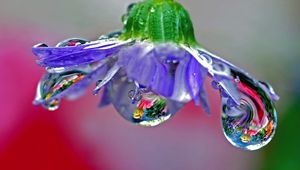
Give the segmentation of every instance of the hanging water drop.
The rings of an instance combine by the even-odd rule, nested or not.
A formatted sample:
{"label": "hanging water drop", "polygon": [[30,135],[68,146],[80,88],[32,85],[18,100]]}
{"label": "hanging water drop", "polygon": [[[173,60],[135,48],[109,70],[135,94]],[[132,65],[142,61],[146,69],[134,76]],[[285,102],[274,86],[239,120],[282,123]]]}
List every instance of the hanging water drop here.
{"label": "hanging water drop", "polygon": [[174,115],[179,109],[183,107],[182,103],[172,101],[165,98],[155,93],[149,89],[144,87],[138,86],[138,88],[134,82],[130,82],[126,79],[119,78],[113,80],[107,87],[109,91],[111,101],[117,110],[121,115],[123,117],[127,120],[133,123],[137,124],[141,126],[156,126],[166,121]]}
{"label": "hanging water drop", "polygon": [[80,81],[81,80],[85,77],[86,73],[79,71],[68,71],[70,72],[58,73],[49,73],[45,75],[39,83],[36,96],[35,99],[34,104],[41,104],[47,109],[51,111],[58,109],[60,102],[60,100],[55,98],[63,93],[73,85]]}
{"label": "hanging water drop", "polygon": [[274,135],[277,124],[277,114],[271,99],[268,96],[265,91],[258,86],[257,83],[246,77],[239,77],[242,81],[236,84],[240,94],[240,105],[236,106],[229,105],[228,98],[222,97],[222,122],[224,133],[228,141],[233,145],[239,148],[247,150],[256,150],[268,144],[272,139]]}

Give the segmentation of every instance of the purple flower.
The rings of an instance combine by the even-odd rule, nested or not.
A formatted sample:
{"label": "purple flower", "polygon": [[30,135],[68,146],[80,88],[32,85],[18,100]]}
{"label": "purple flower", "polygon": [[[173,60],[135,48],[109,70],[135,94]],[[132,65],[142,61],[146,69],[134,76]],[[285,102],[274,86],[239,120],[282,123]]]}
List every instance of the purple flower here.
{"label": "purple flower", "polygon": [[[217,57],[203,49],[195,49],[183,44],[179,45],[171,43],[166,43],[156,44],[151,42],[132,40],[122,41],[118,40],[119,33],[114,33],[95,41],[88,41],[76,38],[66,40],[61,42],[55,47],[49,47],[44,44],[38,44],[33,47],[33,52],[38,58],[37,63],[46,68],[47,72],[40,82],[35,103],[43,105],[51,110],[58,108],[59,101],[63,98],[73,98],[79,96],[91,83],[98,83],[93,93],[97,94],[100,89],[104,88],[104,94],[101,102],[101,106],[109,104],[112,102],[119,112],[128,119],[132,120],[131,113],[132,115],[135,106],[134,99],[129,97],[128,93],[132,90],[146,89],[166,100],[171,107],[168,108],[170,114],[174,114],[186,103],[192,100],[196,103],[200,103],[209,112],[209,108],[204,87],[204,81],[207,75],[213,79],[214,87],[222,91],[222,95],[226,97],[235,104],[239,104],[239,97],[235,84],[234,86],[235,77],[232,76],[231,70],[235,70],[241,72],[245,75],[241,70],[221,58]],[[271,95],[272,91],[265,90]]]}
{"label": "purple flower", "polygon": [[[187,13],[183,7],[174,0],[147,0],[131,6],[125,17],[123,30],[102,36],[97,41],[89,41],[77,38],[68,39],[59,43],[54,47],[49,47],[43,43],[33,46],[33,52],[38,58],[37,63],[46,68],[47,72],[39,83],[34,103],[42,105],[51,111],[57,109],[62,98],[76,98],[83,94],[86,88],[91,84],[96,83],[94,95],[103,89],[103,95],[100,103],[101,107],[112,103],[118,112],[127,120],[143,126],[155,126],[167,120],[187,103],[193,100],[195,104],[201,105],[208,113],[210,109],[203,83],[208,75],[212,80],[212,87],[219,90],[222,97],[222,120],[225,136],[235,146],[251,150],[257,149],[268,143],[274,134],[277,123],[277,117],[273,102],[279,99],[270,85],[255,79],[239,68],[219,57],[211,53],[199,45],[195,39],[192,24]],[[149,18],[144,18],[146,13]]]}

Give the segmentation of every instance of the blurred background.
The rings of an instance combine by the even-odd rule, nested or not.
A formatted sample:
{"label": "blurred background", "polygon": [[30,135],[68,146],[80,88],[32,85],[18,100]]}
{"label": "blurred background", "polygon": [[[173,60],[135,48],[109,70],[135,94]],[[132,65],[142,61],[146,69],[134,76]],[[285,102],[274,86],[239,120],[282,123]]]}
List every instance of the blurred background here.
{"label": "blurred background", "polygon": [[99,97],[88,94],[75,102],[63,101],[62,106],[58,111],[49,112],[40,107],[36,107],[31,104],[35,94],[36,85],[44,71],[35,64],[35,58],[31,53],[32,45],[42,42],[52,45],[64,39],[72,37],[80,37],[92,40],[96,39],[102,34],[118,29],[122,27],[120,18],[132,0],[23,0],[0,0],[0,147],[0,170],[7,170],[14,169],[21,170],[68,170],[135,169],[151,170],[155,169],[174,170],[188,169],[193,170],[204,169],[215,170],[220,169],[225,170],[270,169],[274,170],[289,169],[300,169],[299,125],[300,115],[300,84],[299,70],[300,52],[300,0],[254,0],[250,1],[230,0],[225,1],[215,0],[185,0],[180,2],[189,10],[194,23],[195,32],[200,43],[217,54],[246,70],[257,78],[271,83],[282,99],[276,104],[279,115],[279,124],[275,137],[269,145],[257,151],[250,152],[237,149],[230,145],[223,136],[220,120],[220,99],[217,92],[209,88],[209,98],[212,108],[212,115],[206,115],[202,108],[197,107],[190,103],[168,122],[156,128],[142,128],[126,122],[111,106],[101,109],[96,108]]}

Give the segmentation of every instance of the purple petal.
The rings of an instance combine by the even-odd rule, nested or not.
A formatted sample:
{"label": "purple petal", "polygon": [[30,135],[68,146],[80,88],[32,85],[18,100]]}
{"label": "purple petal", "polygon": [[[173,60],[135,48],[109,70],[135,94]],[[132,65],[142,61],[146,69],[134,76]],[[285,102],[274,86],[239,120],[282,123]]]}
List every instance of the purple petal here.
{"label": "purple petal", "polygon": [[189,66],[187,74],[187,81],[186,81],[190,91],[190,93],[194,99],[195,98],[199,95],[199,92],[203,85],[204,81],[204,75],[205,71],[197,61],[193,58],[192,57],[189,63]]}
{"label": "purple petal", "polygon": [[200,93],[199,97],[201,105],[206,113],[211,114],[210,105],[208,99],[208,98],[205,87],[204,86],[200,89]]}
{"label": "purple petal", "polygon": [[104,88],[103,94],[102,94],[99,105],[97,106],[101,107],[99,108],[104,107],[110,104],[111,102],[109,92],[110,91],[106,88]]}
{"label": "purple petal", "polygon": [[102,81],[98,84],[97,85],[95,89],[94,90],[94,94],[96,94],[100,91],[101,87],[102,87],[108,83],[117,73],[120,69],[120,66],[116,64],[113,66],[111,67],[113,68],[110,68],[103,79],[100,80]]}
{"label": "purple petal", "polygon": [[174,85],[174,89],[171,99],[175,100],[188,102],[188,101],[192,99],[189,88],[189,78],[188,72],[189,68],[189,61],[192,59],[187,55],[185,59],[180,61],[176,69],[175,76]]}
{"label": "purple petal", "polygon": [[163,44],[155,45],[148,43],[139,43],[122,50],[119,54],[119,60],[118,62],[125,70],[129,79],[136,81],[140,84],[151,89],[154,92],[170,99],[182,102],[186,102],[199,95],[199,90],[203,83],[202,70],[203,72],[202,66],[190,55],[186,53],[184,49],[180,48],[173,44]]}
{"label": "purple petal", "polygon": [[83,65],[97,61],[101,60],[116,53],[124,46],[129,42],[111,41],[96,41],[91,43],[76,46],[64,47],[48,47],[37,45],[32,48],[33,53],[38,57],[38,64],[49,67],[67,67]]}

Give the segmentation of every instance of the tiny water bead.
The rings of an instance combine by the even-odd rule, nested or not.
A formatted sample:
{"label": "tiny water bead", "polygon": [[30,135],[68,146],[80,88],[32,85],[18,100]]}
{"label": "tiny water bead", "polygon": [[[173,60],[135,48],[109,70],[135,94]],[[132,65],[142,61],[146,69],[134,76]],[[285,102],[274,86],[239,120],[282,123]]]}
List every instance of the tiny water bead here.
{"label": "tiny water bead", "polygon": [[239,77],[241,81],[237,85],[238,90],[240,94],[240,105],[236,106],[231,106],[228,101],[224,96],[222,99],[222,122],[224,133],[229,142],[233,145],[240,148],[248,150],[256,150],[266,145],[270,142],[274,135],[277,124],[277,114],[274,106],[271,100],[259,86],[252,81]]}

